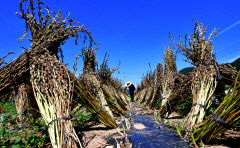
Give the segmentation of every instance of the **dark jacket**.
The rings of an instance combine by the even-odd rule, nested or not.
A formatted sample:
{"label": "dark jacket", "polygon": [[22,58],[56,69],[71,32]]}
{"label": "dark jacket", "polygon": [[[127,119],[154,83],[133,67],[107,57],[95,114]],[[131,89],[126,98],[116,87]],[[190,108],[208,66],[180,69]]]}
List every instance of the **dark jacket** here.
{"label": "dark jacket", "polygon": [[135,88],[136,87],[132,84],[128,87],[129,89],[130,95],[133,94],[134,94]]}

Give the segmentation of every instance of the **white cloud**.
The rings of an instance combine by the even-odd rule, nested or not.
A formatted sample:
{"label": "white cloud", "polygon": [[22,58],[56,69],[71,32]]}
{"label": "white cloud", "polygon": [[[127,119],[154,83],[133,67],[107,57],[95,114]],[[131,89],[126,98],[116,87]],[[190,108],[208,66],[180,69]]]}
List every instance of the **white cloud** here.
{"label": "white cloud", "polygon": [[219,35],[225,32],[238,25],[239,23],[240,25],[240,20],[236,22],[223,30],[219,33]]}

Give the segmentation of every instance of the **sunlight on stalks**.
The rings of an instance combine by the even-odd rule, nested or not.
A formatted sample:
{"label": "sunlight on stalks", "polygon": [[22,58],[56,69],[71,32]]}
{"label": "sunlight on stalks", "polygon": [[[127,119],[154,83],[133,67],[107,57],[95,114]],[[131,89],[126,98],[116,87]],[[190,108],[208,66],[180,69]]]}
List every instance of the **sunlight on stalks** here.
{"label": "sunlight on stalks", "polygon": [[168,101],[169,96],[172,94],[172,91],[174,87],[174,82],[177,72],[176,59],[176,55],[173,54],[172,47],[170,46],[165,50],[164,59],[165,66],[163,80],[161,81],[162,83],[162,91],[161,95],[163,99],[162,100],[161,107],[164,106],[166,106]]}
{"label": "sunlight on stalks", "polygon": [[[29,92],[27,90],[27,86],[24,84],[23,84],[19,86],[17,95],[15,99],[16,108],[18,115],[19,113],[18,118],[21,121],[19,122],[23,122],[23,117],[22,113],[27,109],[28,105],[28,98],[29,100],[28,96],[29,98],[28,94]],[[32,97],[31,99],[33,99]]]}
{"label": "sunlight on stalks", "polygon": [[[193,106],[191,111],[187,118],[186,117],[187,126],[191,128],[197,123],[202,122],[203,119],[205,115],[206,109],[208,109],[212,103],[212,98],[211,98],[216,88],[217,84],[216,76],[214,71],[207,73],[204,73],[200,71],[197,71],[195,74],[195,78],[196,78],[192,84],[192,92],[194,97],[193,100],[193,104],[197,104],[194,106]],[[205,106],[206,108],[202,107]],[[199,106],[202,105],[204,106]],[[214,66],[213,69],[214,70]]]}
{"label": "sunlight on stalks", "polygon": [[220,134],[225,132],[228,129],[235,128],[233,127],[240,123],[240,90],[240,84],[238,81],[238,79],[240,72],[236,78],[234,86],[232,91],[228,92],[223,101],[210,117],[207,119],[195,126],[195,128],[193,134],[197,142],[198,141],[202,141],[206,143],[207,143],[213,138]]}
{"label": "sunlight on stalks", "polygon": [[128,119],[121,115],[123,121],[125,121],[125,125],[127,130],[129,130],[131,127],[131,125]]}
{"label": "sunlight on stalks", "polygon": [[179,138],[182,138],[181,131],[180,132],[180,128],[177,124],[176,129],[176,131]]}
{"label": "sunlight on stalks", "polygon": [[49,126],[48,130],[51,141],[53,147],[59,147],[57,148],[66,147],[77,147],[77,142],[81,147],[81,144],[70,120],[70,111],[71,111],[70,107],[73,85],[70,76],[66,67],[55,58],[49,55],[50,54],[46,54],[39,57],[35,57],[35,63],[30,67],[32,88],[38,105],[39,106],[39,110],[45,122]]}

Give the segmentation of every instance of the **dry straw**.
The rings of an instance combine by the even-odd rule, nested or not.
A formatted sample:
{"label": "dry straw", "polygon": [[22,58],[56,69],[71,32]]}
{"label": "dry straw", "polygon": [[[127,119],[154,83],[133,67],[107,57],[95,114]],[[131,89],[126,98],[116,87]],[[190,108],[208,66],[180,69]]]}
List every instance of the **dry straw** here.
{"label": "dry straw", "polygon": [[240,121],[240,84],[238,80],[239,76],[240,72],[236,78],[234,86],[233,86],[225,97],[223,101],[219,106],[207,119],[200,123],[196,125],[193,132],[194,138],[197,142],[201,142],[202,141],[206,143],[207,143],[212,139],[218,135],[225,132],[227,130],[231,128],[234,128]]}
{"label": "dry straw", "polygon": [[41,114],[45,122],[48,126],[48,130],[51,141],[53,147],[77,147],[78,143],[81,146],[80,140],[76,134],[70,119],[70,113],[71,111],[70,104],[72,100],[73,84],[71,80],[70,75],[66,67],[55,58],[51,56],[46,52],[46,53],[40,56],[34,58],[34,64],[30,67],[31,79],[32,86],[34,94],[36,100]]}
{"label": "dry straw", "polygon": [[216,71],[213,65],[206,67],[199,67],[195,73],[194,72],[195,75],[192,83],[193,103],[192,109],[186,118],[186,124],[190,124],[191,125],[186,125],[187,127],[191,127],[197,123],[203,122],[202,121],[205,115],[206,109],[208,109],[212,103],[213,99],[212,100],[212,96],[216,88],[217,83],[216,76]]}
{"label": "dry straw", "polygon": [[15,99],[16,108],[18,115],[19,113],[18,117],[21,123],[22,121],[23,123],[23,117],[22,115],[25,110],[26,110],[29,105],[28,106],[29,90],[27,87],[28,87],[27,85],[23,83],[23,84],[19,86],[17,95]]}
{"label": "dry straw", "polygon": [[202,121],[205,114],[206,109],[210,106],[212,101],[211,98],[216,87],[217,83],[217,64],[214,58],[213,50],[212,37],[216,35],[216,29],[206,39],[206,31],[208,27],[204,28],[203,24],[196,21],[193,34],[189,36],[185,35],[185,42],[180,37],[180,42],[178,43],[173,40],[174,43],[176,43],[179,52],[184,55],[188,59],[185,61],[189,62],[195,66],[195,70],[194,71],[192,84],[191,84],[193,96],[193,105],[191,111],[184,121],[186,125],[188,130],[191,130],[194,125]]}
{"label": "dry straw", "polygon": [[172,92],[174,88],[175,80],[177,72],[176,61],[176,57],[173,53],[172,48],[170,45],[165,51],[164,58],[165,67],[164,68],[164,74],[161,86],[162,86],[162,91],[161,95],[163,99],[162,98],[161,107],[166,106],[167,106],[168,100],[168,99],[172,93]]}
{"label": "dry straw", "polygon": [[[16,14],[25,21],[25,30],[24,34],[20,39],[20,40],[29,32],[32,34],[30,40],[32,44],[30,49],[25,51],[18,57],[9,63],[4,65],[0,70],[0,94],[3,95],[8,94],[14,86],[20,85],[22,83],[29,77],[29,66],[33,63],[31,63],[30,59],[32,55],[39,55],[45,52],[46,49],[52,55],[58,56],[59,54],[63,59],[62,51],[60,47],[64,42],[66,40],[72,37],[76,37],[76,43],[81,34],[85,39],[89,38],[91,46],[93,40],[91,36],[89,31],[86,30],[84,25],[80,26],[73,26],[78,23],[75,20],[68,17],[64,19],[62,15],[61,16],[61,11],[56,12],[58,13],[53,12],[39,0],[34,1],[34,0],[27,1],[25,0],[21,0],[19,3],[20,12]],[[1,63],[5,63],[2,60]]]}
{"label": "dry straw", "polygon": [[168,103],[170,107],[171,105],[171,110],[168,109],[167,106],[161,106],[161,108],[159,110],[161,116],[164,116],[168,111],[169,115],[177,106],[177,103],[181,100],[185,98],[187,96],[191,95],[191,88],[192,78],[191,74],[187,76],[185,76],[181,74],[177,74],[175,80],[175,85],[173,90],[171,94],[168,99]]}
{"label": "dry straw", "polygon": [[163,67],[162,63],[158,63],[156,69],[156,86],[155,84],[154,92],[152,100],[150,104],[150,108],[154,109],[154,107],[156,103],[161,97],[162,84],[163,78]]}
{"label": "dry straw", "polygon": [[83,63],[84,61],[83,75],[80,77],[82,77],[82,81],[86,84],[87,87],[98,100],[104,109],[113,117],[113,114],[109,107],[109,106],[106,99],[104,95],[104,93],[101,87],[101,83],[96,74],[96,53],[95,49],[91,48],[87,48],[89,49],[83,49],[82,53]]}

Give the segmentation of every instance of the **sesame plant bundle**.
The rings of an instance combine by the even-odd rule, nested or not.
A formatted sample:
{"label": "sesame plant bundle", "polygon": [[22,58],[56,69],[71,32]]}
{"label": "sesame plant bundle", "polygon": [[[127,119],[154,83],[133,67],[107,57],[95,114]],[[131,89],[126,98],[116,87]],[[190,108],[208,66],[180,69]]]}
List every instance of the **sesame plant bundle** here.
{"label": "sesame plant bundle", "polygon": [[23,122],[23,118],[22,113],[27,109],[28,105],[29,91],[30,91],[27,85],[23,83],[24,84],[22,84],[19,86],[17,96],[16,95],[15,100],[16,108],[18,115],[19,113],[18,118],[20,121],[21,122]]}
{"label": "sesame plant bundle", "polygon": [[124,93],[124,89],[123,89],[121,84],[121,87],[115,87],[113,83],[112,82],[114,78],[110,78],[112,79],[106,84],[102,86],[108,86],[106,87],[110,90],[108,92],[115,98],[114,101],[118,103],[121,107],[122,109],[127,110],[127,103],[128,105],[130,101],[126,94]]}
{"label": "sesame plant bundle", "polygon": [[[122,101],[122,97],[118,94],[120,94],[120,91],[121,87],[117,86],[116,85],[116,81],[113,80],[112,75],[117,69],[118,69],[119,65],[118,66],[114,68],[110,68],[108,62],[109,58],[108,54],[105,54],[103,61],[101,64],[99,69],[98,70],[98,76],[100,80],[101,83],[101,87],[108,103],[109,105],[110,106],[120,113],[125,114],[126,107],[127,105],[124,101],[125,99],[124,97]],[[115,85],[115,88],[114,86]]]}
{"label": "sesame plant bundle", "polygon": [[140,101],[141,103],[146,94],[147,90],[147,88],[143,88],[145,89],[141,90],[138,92],[137,93],[136,98],[137,96],[136,101],[137,102],[140,104]]}
{"label": "sesame plant bundle", "polygon": [[52,146],[57,148],[62,147],[78,147],[78,145],[81,147],[80,141],[73,127],[72,123],[70,119],[71,108],[71,104],[73,95],[74,84],[71,79],[70,74],[64,64],[59,61],[55,56],[51,56],[46,50],[45,54],[38,56],[34,56],[33,63],[30,68],[31,80],[32,87],[34,94],[36,100],[41,114],[45,122],[48,127],[48,131]]}
{"label": "sesame plant bundle", "polygon": [[158,101],[161,101],[161,91],[160,87],[156,86],[154,87],[154,91],[151,102],[149,104],[149,108],[151,109],[155,109],[155,105],[156,106]]}
{"label": "sesame plant bundle", "polygon": [[215,29],[206,39],[206,31],[208,27],[204,28],[203,24],[196,21],[193,34],[187,37],[187,34],[185,37],[185,42],[180,39],[178,43],[173,40],[178,48],[178,52],[184,55],[187,59],[186,61],[189,62],[195,66],[192,83],[191,85],[193,97],[193,103],[192,108],[189,114],[185,119],[185,124],[189,132],[195,124],[202,121],[205,114],[206,109],[208,109],[212,102],[211,96],[212,96],[216,87],[217,83],[217,78],[220,78],[218,70],[218,65],[214,57],[213,50],[212,38],[216,33]]}
{"label": "sesame plant bundle", "polygon": [[161,96],[162,85],[163,75],[163,67],[162,63],[158,63],[156,69],[156,84],[154,90],[153,98],[150,104],[150,108],[151,108],[153,109],[156,104],[157,101],[160,100]]}
{"label": "sesame plant bundle", "polygon": [[[101,122],[105,125],[110,128],[116,128],[117,126],[115,119],[104,109],[99,99],[96,97],[98,93],[96,88],[99,88],[98,84],[99,82],[94,74],[95,68],[95,49],[91,48],[88,48],[90,50],[85,51],[86,47],[85,49],[84,47],[82,53],[86,55],[82,57],[84,58],[82,59],[87,59],[85,58],[87,55],[88,62],[85,61],[85,63],[84,72],[86,77],[89,72],[89,77],[94,79],[92,80],[87,81],[87,84],[83,82],[86,82],[86,78],[85,80],[84,77],[80,77],[80,78],[75,80],[74,95],[74,101],[77,102],[85,107]],[[78,56],[74,65],[75,71],[76,71],[77,62]],[[74,76],[75,75],[71,76],[74,77]],[[90,76],[95,76],[93,77]]]}
{"label": "sesame plant bundle", "polygon": [[196,70],[192,84],[193,104],[192,108],[185,120],[186,124],[185,126],[192,128],[192,126],[198,123],[202,122],[203,119],[205,115],[206,109],[209,108],[213,101],[212,96],[216,88],[217,84],[216,75],[216,71],[213,65],[207,67],[199,67]]}
{"label": "sesame plant bundle", "polygon": [[[143,82],[143,78],[140,83],[140,84],[137,85],[136,94],[135,96],[139,96],[139,92],[143,90],[144,89]],[[137,97],[136,99],[138,99]]]}
{"label": "sesame plant bundle", "polygon": [[[221,77],[221,82],[225,83],[223,84],[231,85],[233,81],[235,81],[237,74],[238,73],[236,69],[229,64],[225,65],[226,64],[219,64],[219,70]],[[240,79],[238,76],[238,81],[240,81]]]}
{"label": "sesame plant bundle", "polygon": [[140,106],[141,104],[142,106],[142,102],[143,104],[146,100],[146,99],[149,89],[149,83],[147,83],[146,82],[144,91],[141,92],[140,97],[141,97],[138,101]]}
{"label": "sesame plant bundle", "polygon": [[208,27],[208,26],[204,28],[203,24],[201,22],[200,24],[196,21],[193,34],[192,34],[189,36],[186,35],[185,37],[185,41],[183,41],[180,37],[180,42],[177,42],[171,38],[171,35],[169,35],[170,39],[175,43],[178,49],[177,52],[185,56],[186,58],[186,60],[185,61],[190,63],[196,67],[203,65],[209,65],[214,57],[213,50],[212,38],[215,36],[216,36],[216,30],[214,29],[210,35],[206,39],[206,31]]}
{"label": "sesame plant bundle", "polygon": [[[154,99],[156,96],[157,92],[157,88],[156,83],[154,87],[153,86],[153,91],[151,95],[151,99],[148,100],[145,106],[148,108],[153,108],[150,106],[152,106]],[[160,94],[160,91],[159,92]]]}
{"label": "sesame plant bundle", "polygon": [[168,99],[171,94],[174,87],[175,75],[177,74],[176,57],[173,53],[172,48],[170,45],[165,51],[164,58],[165,67],[164,70],[164,74],[162,82],[162,95],[161,93],[162,98],[161,107],[163,106],[167,106]]}
{"label": "sesame plant bundle", "polygon": [[7,95],[14,90],[14,87],[16,90],[16,86],[18,86],[25,82],[27,80],[25,79],[30,79],[29,70],[29,59],[28,61],[29,56],[25,54],[21,54],[19,57],[4,65],[3,66],[0,70],[0,98],[2,98]]}
{"label": "sesame plant bundle", "polygon": [[146,104],[149,99],[150,101],[153,91],[153,90],[155,83],[155,72],[152,71],[150,64],[149,63],[150,70],[148,71],[147,72],[146,76],[143,76],[142,82],[143,86],[146,90],[147,91],[142,91],[141,97],[140,99],[142,100],[138,100],[139,104],[139,105],[144,106],[146,105],[144,104]]}
{"label": "sesame plant bundle", "polygon": [[186,76],[180,75],[182,74],[177,74],[176,78],[175,79],[175,85],[173,90],[171,94],[168,99],[169,106],[171,106],[171,110],[169,110],[168,111],[167,106],[161,106],[161,108],[159,110],[161,116],[163,116],[168,112],[170,115],[171,111],[174,111],[177,106],[177,103],[186,97],[191,95],[192,91],[191,90],[192,76],[192,72],[190,75]]}
{"label": "sesame plant bundle", "polygon": [[136,93],[135,96],[135,100],[138,100],[139,96],[139,92],[141,91],[140,88],[141,90],[140,85],[137,85]]}
{"label": "sesame plant bundle", "polygon": [[149,72],[148,74],[148,71],[146,75],[143,75],[141,83],[139,87],[137,87],[141,89],[137,89],[137,91],[135,97],[136,98],[135,101],[138,102],[139,105],[141,101],[142,102],[144,98],[147,91],[147,87],[149,79],[148,81],[149,76],[148,78]]}
{"label": "sesame plant bundle", "polygon": [[11,54],[14,54],[14,52],[9,52],[8,54],[3,57],[0,58],[0,69],[8,63],[6,62],[5,59],[6,58]]}
{"label": "sesame plant bundle", "polygon": [[109,93],[114,91],[108,91],[112,88],[108,88],[105,84],[104,86],[103,84],[102,89],[108,103],[111,107],[114,111],[115,109],[115,113],[123,115],[127,114],[126,113],[125,111],[126,109],[123,105],[123,107],[119,104],[121,103],[118,103],[116,98],[113,96],[115,94],[111,94]]}
{"label": "sesame plant bundle", "polygon": [[160,99],[162,99],[161,103],[161,107],[159,108],[165,107],[167,106],[168,100],[170,95],[171,95],[174,85],[174,75],[164,75],[162,82],[162,89],[161,94],[162,98]]}
{"label": "sesame plant bundle", "polygon": [[151,71],[147,71],[146,75],[143,75],[141,82],[141,84],[137,86],[137,88],[135,98],[136,102],[138,102],[140,104],[145,101],[146,93],[147,95],[148,87],[152,86],[151,85],[151,79],[152,71],[150,70]]}
{"label": "sesame plant bundle", "polygon": [[144,91],[143,81],[143,79],[140,84],[137,85],[137,87],[135,95],[135,100],[137,103],[140,99],[140,94],[141,96],[143,89]]}
{"label": "sesame plant bundle", "polygon": [[125,104],[129,104],[130,102],[130,98],[128,98],[128,97],[124,91],[123,84],[119,79],[115,78],[111,78],[110,80],[111,84],[113,87],[114,88],[118,91],[117,92],[121,99]]}
{"label": "sesame plant bundle", "polygon": [[[66,40],[72,37],[76,37],[76,44],[79,37],[84,36],[84,40],[89,38],[91,45],[93,40],[91,37],[90,32],[86,30],[84,25],[80,26],[73,26],[79,23],[73,19],[70,19],[69,16],[67,18],[63,18],[60,10],[56,13],[51,11],[41,0],[30,0],[28,1],[24,0],[20,0],[19,5],[20,12],[16,13],[19,17],[25,21],[25,31],[23,36],[19,40],[19,41],[23,39],[26,34],[30,32],[31,38],[28,39],[31,43],[31,48],[28,50],[24,48],[24,52],[19,56],[7,64],[1,65],[4,66],[0,68],[0,94],[3,95],[7,94],[12,91],[12,89],[26,81],[28,78],[30,81],[29,68],[32,63],[30,59],[32,55],[41,54],[45,52],[45,48],[51,55],[55,55],[59,59],[59,54],[63,60],[63,54],[60,46],[63,45]],[[1,63],[5,62],[0,61]]]}
{"label": "sesame plant bundle", "polygon": [[154,92],[154,86],[149,86],[147,89],[146,95],[145,96],[141,103],[141,105],[147,107],[148,106],[148,102],[149,104],[152,98],[152,96]]}
{"label": "sesame plant bundle", "polygon": [[240,120],[240,84],[238,80],[239,76],[239,73],[236,78],[235,83],[229,91],[227,95],[225,96],[223,101],[219,106],[207,119],[200,123],[195,126],[193,131],[193,135],[196,142],[201,142],[207,143],[212,139],[220,134],[225,132],[229,129],[233,128],[237,125],[239,124]]}
{"label": "sesame plant bundle", "polygon": [[150,80],[149,84],[150,83],[148,90],[148,93],[146,95],[146,100],[143,105],[144,105],[144,106],[149,108],[150,107],[150,103],[152,102],[154,94],[154,90],[156,85],[156,73],[155,69],[153,73],[152,71],[152,75],[151,73],[149,80]]}
{"label": "sesame plant bundle", "polygon": [[88,86],[84,85],[78,78],[76,81],[74,92],[76,101],[79,101],[79,103],[85,106],[97,119],[105,125],[110,128],[117,128],[118,126],[115,120],[102,106],[94,95],[86,88]]}
{"label": "sesame plant bundle", "polygon": [[94,48],[82,48],[82,56],[84,65],[83,67],[83,71],[82,80],[86,85],[87,87],[98,100],[104,109],[113,117],[113,114],[110,108],[109,109],[109,105],[107,102],[102,89],[101,88],[101,82],[98,78],[97,76],[96,65],[96,52]]}

